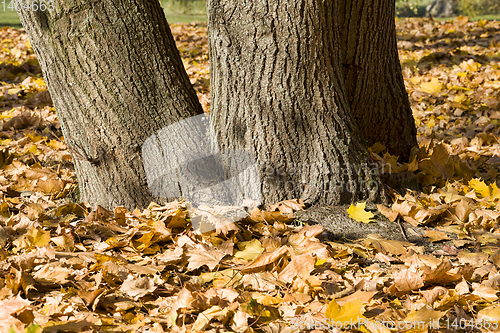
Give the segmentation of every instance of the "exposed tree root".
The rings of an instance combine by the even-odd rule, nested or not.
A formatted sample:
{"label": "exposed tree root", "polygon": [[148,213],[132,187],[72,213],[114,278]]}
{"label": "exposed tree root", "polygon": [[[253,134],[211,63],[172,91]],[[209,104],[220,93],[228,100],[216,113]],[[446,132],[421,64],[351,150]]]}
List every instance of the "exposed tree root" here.
{"label": "exposed tree root", "polygon": [[351,239],[355,239],[364,238],[370,234],[377,234],[388,240],[394,240],[407,241],[420,244],[428,243],[427,239],[423,237],[424,231],[420,228],[415,227],[403,221],[401,223],[395,222],[391,222],[383,217],[379,217],[371,223],[363,223],[355,221],[349,217],[344,207],[340,206],[326,207],[314,206],[304,211],[299,211],[295,213],[295,217],[302,222],[307,222],[317,224],[321,224],[327,232],[330,239],[340,239],[344,238]]}

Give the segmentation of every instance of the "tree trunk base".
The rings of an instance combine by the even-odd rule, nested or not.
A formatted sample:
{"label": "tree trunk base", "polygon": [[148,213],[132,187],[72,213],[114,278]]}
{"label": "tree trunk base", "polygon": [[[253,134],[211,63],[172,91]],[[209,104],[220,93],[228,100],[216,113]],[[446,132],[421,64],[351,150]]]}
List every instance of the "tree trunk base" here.
{"label": "tree trunk base", "polygon": [[325,229],[327,238],[333,240],[346,239],[359,239],[367,237],[370,234],[377,234],[389,240],[407,241],[421,245],[428,243],[427,239],[423,237],[424,231],[420,228],[415,227],[403,221],[399,223],[397,222],[391,222],[385,218],[379,218],[368,224],[355,221],[349,217],[346,211],[347,207],[338,206],[328,207],[314,206],[304,211],[299,211],[295,213],[295,218],[302,222],[306,222],[314,224],[321,224]]}

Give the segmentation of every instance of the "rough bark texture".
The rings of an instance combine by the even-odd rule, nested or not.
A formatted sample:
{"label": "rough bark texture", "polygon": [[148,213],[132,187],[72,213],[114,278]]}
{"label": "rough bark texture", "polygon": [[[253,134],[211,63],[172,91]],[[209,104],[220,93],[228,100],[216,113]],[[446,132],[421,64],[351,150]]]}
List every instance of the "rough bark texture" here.
{"label": "rough bark texture", "polygon": [[377,178],[371,175],[366,152],[358,139],[358,129],[351,116],[345,95],[341,48],[339,9],[336,1],[306,0],[285,1],[281,0],[208,0],[211,71],[212,115],[222,150],[248,150],[257,160],[264,203],[273,203],[285,199],[300,198],[306,203],[331,204],[348,202],[376,197],[381,190],[378,186]]}
{"label": "rough bark texture", "polygon": [[416,129],[402,75],[397,46],[395,24],[395,0],[342,0],[341,5],[341,45],[347,97],[352,114],[363,135],[369,146],[379,142],[385,145],[391,153],[404,159],[408,158],[411,148],[416,145]]}
{"label": "rough bark texture", "polygon": [[163,12],[158,0],[54,0],[54,10],[36,11],[22,9],[19,15],[36,53],[52,96],[66,141],[72,152],[83,199],[92,204],[99,204],[108,208],[123,204],[129,208],[148,205],[154,198],[148,187],[141,151],[143,142],[162,128],[182,119],[202,113],[201,107],[187,77]]}

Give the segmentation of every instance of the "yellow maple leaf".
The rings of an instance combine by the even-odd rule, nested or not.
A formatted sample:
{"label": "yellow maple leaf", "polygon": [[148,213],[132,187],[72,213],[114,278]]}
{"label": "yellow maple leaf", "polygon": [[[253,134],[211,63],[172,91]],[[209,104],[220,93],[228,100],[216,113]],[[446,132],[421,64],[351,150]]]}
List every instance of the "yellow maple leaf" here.
{"label": "yellow maple leaf", "polygon": [[42,247],[46,245],[50,242],[50,231],[46,231],[33,228],[28,231],[27,236],[30,243],[35,246]]}
{"label": "yellow maple leaf", "polygon": [[482,198],[488,197],[491,195],[490,188],[489,186],[484,183],[484,181],[481,181],[477,179],[471,179],[469,182],[469,187],[473,188],[478,195]]}
{"label": "yellow maple leaf", "polygon": [[360,299],[344,304],[346,305],[341,306],[333,299],[329,304],[325,314],[326,318],[329,318],[332,324],[336,327],[341,327],[344,329],[348,329],[352,325],[356,324],[360,320],[365,318],[362,314],[363,310],[362,303],[364,302]]}
{"label": "yellow maple leaf", "polygon": [[368,223],[372,222],[370,219],[374,217],[374,214],[365,210],[366,205],[366,201],[365,203],[359,203],[354,206],[352,203],[351,205],[347,211],[349,215],[349,217],[359,222]]}
{"label": "yellow maple leaf", "polygon": [[423,92],[435,95],[439,93],[443,90],[444,87],[442,83],[436,78],[432,78],[430,82],[424,82],[420,84],[420,90]]}
{"label": "yellow maple leaf", "polygon": [[47,142],[47,146],[51,147],[52,148],[58,150],[62,150],[67,148],[67,147],[63,142],[56,140],[51,140]]}

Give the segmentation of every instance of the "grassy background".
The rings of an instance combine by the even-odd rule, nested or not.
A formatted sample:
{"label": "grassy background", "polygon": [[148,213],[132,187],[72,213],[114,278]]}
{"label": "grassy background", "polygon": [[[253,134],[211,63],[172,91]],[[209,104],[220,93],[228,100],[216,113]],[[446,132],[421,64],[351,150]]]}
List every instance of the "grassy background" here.
{"label": "grassy background", "polygon": [[[190,10],[179,8],[179,6],[175,6],[167,5],[168,1],[164,1],[164,7],[166,16],[169,23],[186,23],[195,21],[206,22],[207,20],[206,15],[202,13],[206,12],[204,3],[202,2],[197,3],[196,6],[192,5],[189,9]],[[7,26],[18,28],[22,27],[18,16],[16,12],[11,10],[7,8],[11,0],[0,0],[0,27]],[[188,14],[189,11],[195,14]]]}

